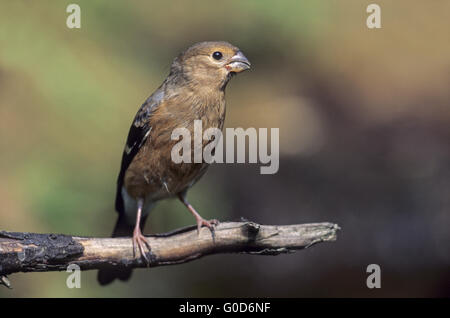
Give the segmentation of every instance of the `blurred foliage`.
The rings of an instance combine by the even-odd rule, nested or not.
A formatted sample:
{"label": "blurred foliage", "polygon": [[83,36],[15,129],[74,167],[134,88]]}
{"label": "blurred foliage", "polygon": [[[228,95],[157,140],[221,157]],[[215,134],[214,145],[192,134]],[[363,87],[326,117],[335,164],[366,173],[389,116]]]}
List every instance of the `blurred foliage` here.
{"label": "blurred foliage", "polygon": [[[255,166],[223,165],[214,167],[190,193],[190,200],[204,216],[230,219],[242,216],[265,223],[296,223],[310,221],[337,221],[343,228],[342,238],[332,245],[273,259],[245,256],[220,255],[186,265],[137,272],[128,284],[115,283],[111,288],[100,288],[95,282],[95,272],[84,272],[81,290],[70,290],[65,287],[66,273],[19,274],[12,276],[13,290],[0,289],[2,296],[372,296],[365,287],[365,265],[378,262],[386,267],[388,283],[377,296],[429,296],[450,294],[449,188],[450,94],[450,42],[448,38],[450,1],[376,1],[382,8],[382,30],[368,30],[365,25],[367,1],[183,1],[75,1],[81,6],[82,26],[79,30],[66,28],[66,7],[71,1],[16,1],[0,2],[0,202],[1,229],[18,231],[59,232],[93,236],[109,235],[115,221],[113,207],[116,177],[128,128],[137,108],[167,75],[171,61],[182,49],[197,41],[226,40],[240,47],[252,63],[252,70],[235,78],[227,90],[228,109],[226,127],[280,127],[281,172],[274,176],[260,176]],[[150,217],[146,232],[161,232],[192,223],[192,218],[176,200],[160,203]],[[409,277],[416,277],[418,283],[406,286]]]}

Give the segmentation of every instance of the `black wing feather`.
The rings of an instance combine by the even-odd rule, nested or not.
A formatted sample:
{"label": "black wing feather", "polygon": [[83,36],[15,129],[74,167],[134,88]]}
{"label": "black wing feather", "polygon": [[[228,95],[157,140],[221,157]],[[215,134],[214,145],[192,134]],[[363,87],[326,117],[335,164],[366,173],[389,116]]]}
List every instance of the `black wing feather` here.
{"label": "black wing feather", "polygon": [[122,157],[121,166],[117,181],[117,186],[115,206],[116,210],[121,215],[124,211],[124,203],[121,191],[123,184],[126,171],[137,154],[143,145],[152,128],[149,119],[152,112],[160,103],[163,98],[163,90],[160,88],[143,103],[136,115],[130,128],[125,147]]}

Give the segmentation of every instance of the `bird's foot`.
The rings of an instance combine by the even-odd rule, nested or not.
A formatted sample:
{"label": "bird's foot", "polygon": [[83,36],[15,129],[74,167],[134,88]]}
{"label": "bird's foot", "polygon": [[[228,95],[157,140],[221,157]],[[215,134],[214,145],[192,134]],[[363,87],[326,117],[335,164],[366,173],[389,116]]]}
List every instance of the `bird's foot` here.
{"label": "bird's foot", "polygon": [[139,247],[138,248],[142,258],[143,257],[148,267],[150,265],[150,261],[145,250],[146,248],[148,251],[148,253],[151,253],[151,249],[149,244],[146,238],[142,233],[139,227],[140,226],[137,226],[134,231],[132,240],[133,246],[133,256],[136,257],[136,247]]}
{"label": "bird's foot", "polygon": [[206,220],[199,216],[200,217],[196,217],[197,225],[197,231],[199,235],[200,231],[200,230],[202,226],[208,227],[214,238],[214,234],[215,226],[219,224],[219,221],[215,219],[210,220]]}

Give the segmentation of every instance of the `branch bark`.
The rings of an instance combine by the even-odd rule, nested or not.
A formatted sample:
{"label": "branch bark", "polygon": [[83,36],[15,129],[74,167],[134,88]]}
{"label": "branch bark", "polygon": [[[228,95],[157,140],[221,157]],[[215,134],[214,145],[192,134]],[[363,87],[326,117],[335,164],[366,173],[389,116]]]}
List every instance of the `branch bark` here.
{"label": "branch bark", "polygon": [[[289,253],[309,247],[319,242],[336,241],[338,228],[337,224],[327,223],[317,223],[279,226],[271,225],[262,225],[248,221],[243,222],[224,222],[217,225],[213,236],[208,228],[202,228],[198,234],[195,226],[186,227],[167,233],[147,236],[147,241],[151,247],[150,260],[150,267],[184,263],[208,255],[220,253],[242,253],[262,255],[277,255],[281,253]],[[0,231],[0,283],[5,284],[6,275],[18,272],[65,271],[70,264],[77,264],[81,270],[100,269],[108,266],[131,267],[144,267],[148,265],[139,257],[134,257],[131,238],[103,238],[81,237],[58,234],[47,234],[23,233]]]}

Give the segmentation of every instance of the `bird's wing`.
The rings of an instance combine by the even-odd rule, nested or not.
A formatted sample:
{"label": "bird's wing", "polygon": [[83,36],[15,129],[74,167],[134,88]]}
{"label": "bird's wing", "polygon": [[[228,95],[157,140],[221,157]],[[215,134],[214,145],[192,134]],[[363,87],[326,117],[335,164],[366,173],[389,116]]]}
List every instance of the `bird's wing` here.
{"label": "bird's wing", "polygon": [[136,115],[130,128],[125,147],[122,157],[121,166],[117,181],[117,188],[115,206],[117,212],[122,213],[124,212],[124,203],[121,192],[126,171],[134,158],[145,143],[146,140],[152,129],[149,118],[154,109],[160,104],[164,96],[164,92],[162,88],[158,88],[142,105]]}

